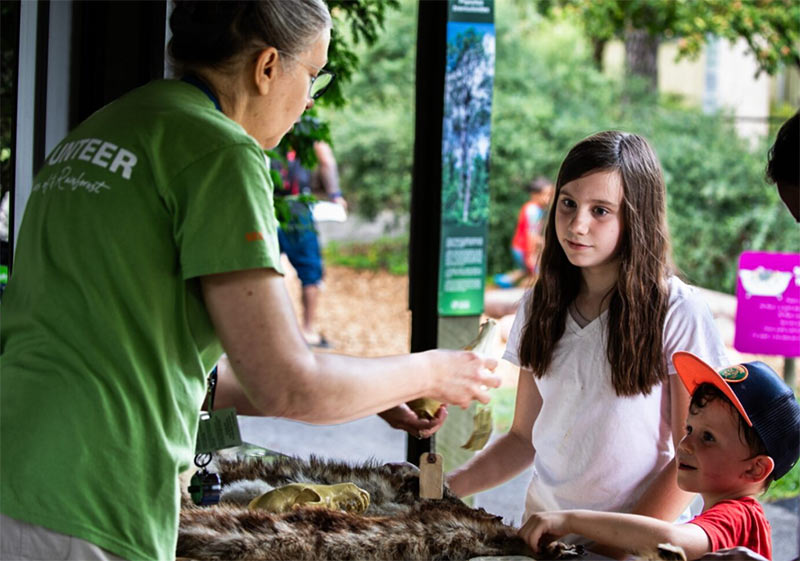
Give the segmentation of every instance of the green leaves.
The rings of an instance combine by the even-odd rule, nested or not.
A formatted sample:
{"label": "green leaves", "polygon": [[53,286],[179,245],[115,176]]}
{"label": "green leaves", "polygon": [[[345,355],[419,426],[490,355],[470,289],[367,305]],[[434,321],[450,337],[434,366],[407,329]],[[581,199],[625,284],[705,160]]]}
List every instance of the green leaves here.
{"label": "green leaves", "polygon": [[399,5],[398,0],[328,0],[328,4],[334,23],[328,55],[329,61],[327,68],[336,73],[337,78],[320,101],[322,105],[342,107],[347,103],[342,90],[343,86],[348,83],[359,69],[359,57],[354,49],[361,44],[372,45],[377,41],[387,14],[391,10],[397,9]]}
{"label": "green leaves", "polygon": [[402,214],[408,211],[411,177],[413,146],[415,68],[414,61],[416,30],[416,2],[406,1],[402,3],[400,10],[386,13],[386,32],[371,46],[360,44],[354,49],[361,62],[358,72],[344,90],[349,102],[346,108],[330,111],[322,108],[319,113],[329,119],[343,189],[351,206],[364,216],[373,217],[382,209],[390,209]]}
{"label": "green leaves", "polygon": [[679,57],[695,57],[710,37],[717,36],[734,42],[743,38],[758,63],[759,71],[774,74],[782,64],[800,66],[800,3],[794,0],[541,0],[535,0],[539,12],[549,17],[563,17],[580,21],[585,32],[590,39],[603,39],[622,38],[628,28],[642,29],[659,38],[678,38]]}

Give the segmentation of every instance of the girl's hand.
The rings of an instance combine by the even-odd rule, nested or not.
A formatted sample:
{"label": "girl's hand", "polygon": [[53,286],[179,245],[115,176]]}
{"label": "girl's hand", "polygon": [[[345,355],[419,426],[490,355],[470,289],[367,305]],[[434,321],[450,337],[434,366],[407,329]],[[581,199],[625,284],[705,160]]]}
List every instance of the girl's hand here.
{"label": "girl's hand", "polygon": [[419,418],[405,403],[377,414],[382,418],[393,428],[403,430],[407,432],[411,435],[418,438],[428,438],[440,429],[447,416],[447,410],[445,405],[441,406],[436,413],[433,419],[425,419]]}
{"label": "girl's hand", "polygon": [[485,404],[490,400],[488,389],[498,387],[501,381],[500,377],[491,372],[497,367],[497,360],[483,356],[472,351],[454,351],[437,349],[425,353],[429,361],[433,386],[424,395],[447,404],[451,404],[466,408],[473,399]]}
{"label": "girl's hand", "polygon": [[566,526],[567,524],[567,513],[563,511],[555,511],[553,512],[546,512],[534,513],[519,530],[518,534],[525,540],[535,553],[541,553],[551,543],[563,535],[570,533]]}
{"label": "girl's hand", "polygon": [[700,558],[700,561],[767,561],[766,558],[755,552],[743,546],[739,546],[729,549],[723,549],[713,552],[707,553]]}

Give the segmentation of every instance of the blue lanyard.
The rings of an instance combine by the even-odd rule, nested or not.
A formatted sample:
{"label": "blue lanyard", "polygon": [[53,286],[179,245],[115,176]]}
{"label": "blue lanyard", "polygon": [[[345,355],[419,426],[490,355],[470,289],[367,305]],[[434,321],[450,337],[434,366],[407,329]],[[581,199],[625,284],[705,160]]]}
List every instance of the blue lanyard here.
{"label": "blue lanyard", "polygon": [[203,81],[194,75],[186,75],[181,80],[185,82],[195,86],[201,90],[212,101],[214,105],[217,110],[222,111],[219,101],[215,94],[213,93],[208,84]]}

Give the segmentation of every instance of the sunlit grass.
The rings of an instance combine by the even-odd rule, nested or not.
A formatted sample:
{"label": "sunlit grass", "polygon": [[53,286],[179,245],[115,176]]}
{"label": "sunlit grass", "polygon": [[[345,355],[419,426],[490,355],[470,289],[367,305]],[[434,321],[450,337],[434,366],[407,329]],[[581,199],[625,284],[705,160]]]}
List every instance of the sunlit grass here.
{"label": "sunlit grass", "polygon": [[791,498],[800,495],[800,461],[788,473],[779,480],[771,484],[767,492],[758,499],[764,502],[770,502],[782,499]]}
{"label": "sunlit grass", "polygon": [[329,242],[324,249],[325,264],[343,266],[355,269],[378,270],[384,270],[395,275],[408,275],[408,239],[404,237],[397,238],[382,238],[369,242]]}
{"label": "sunlit grass", "polygon": [[494,430],[498,433],[504,433],[509,431],[513,420],[516,395],[516,387],[503,387],[492,390],[492,398],[491,402],[494,422]]}

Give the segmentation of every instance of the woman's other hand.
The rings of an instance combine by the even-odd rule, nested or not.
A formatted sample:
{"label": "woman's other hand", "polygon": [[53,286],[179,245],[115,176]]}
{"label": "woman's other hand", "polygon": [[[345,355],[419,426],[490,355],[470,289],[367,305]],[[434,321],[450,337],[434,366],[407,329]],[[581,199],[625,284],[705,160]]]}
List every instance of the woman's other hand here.
{"label": "woman's other hand", "polygon": [[402,404],[377,414],[382,418],[393,428],[403,430],[417,438],[428,438],[440,429],[444,422],[447,416],[447,409],[444,405],[439,408],[433,419],[425,419],[418,417],[406,404]]}

